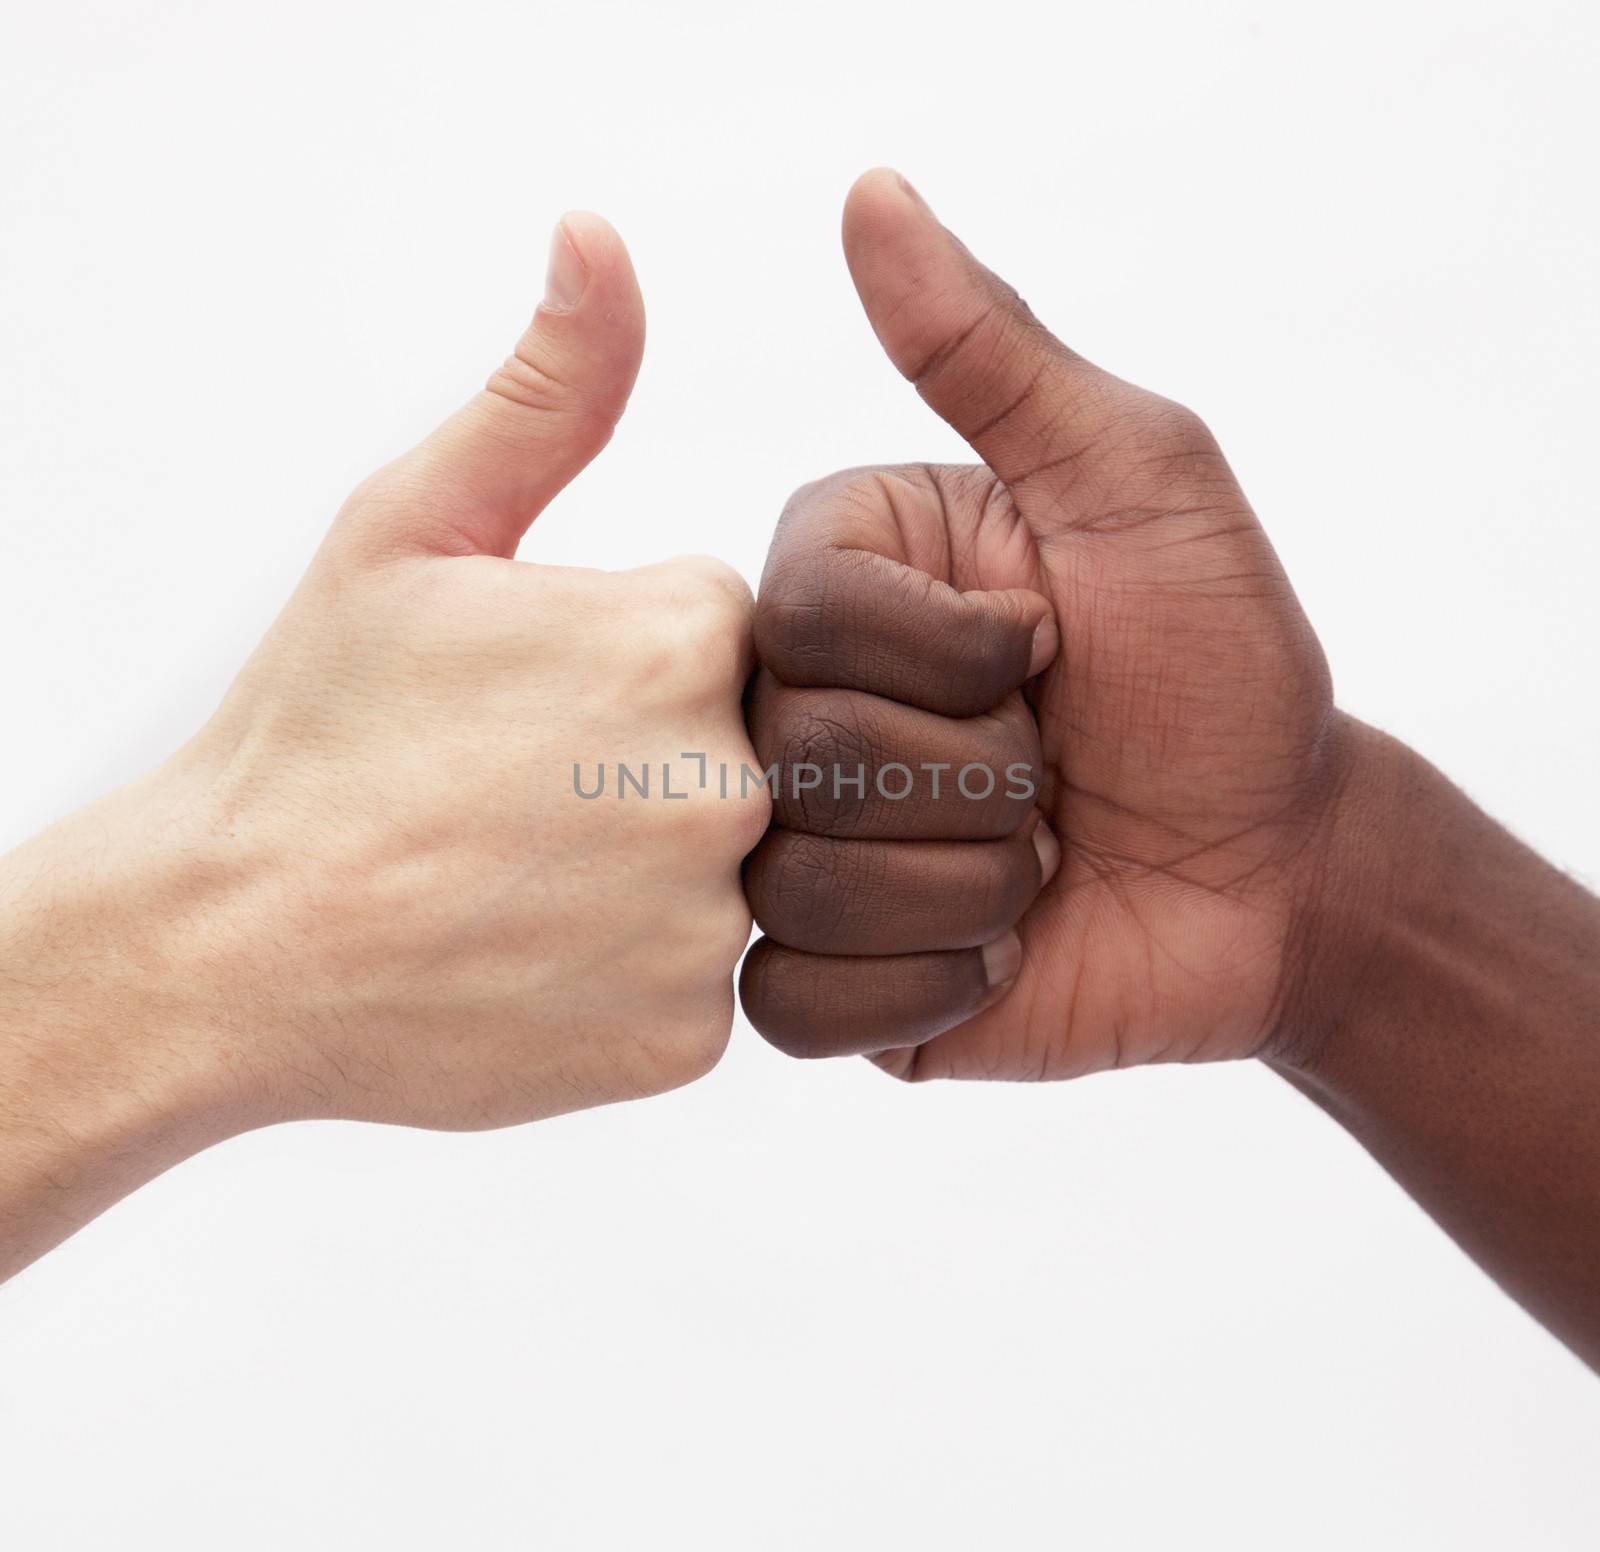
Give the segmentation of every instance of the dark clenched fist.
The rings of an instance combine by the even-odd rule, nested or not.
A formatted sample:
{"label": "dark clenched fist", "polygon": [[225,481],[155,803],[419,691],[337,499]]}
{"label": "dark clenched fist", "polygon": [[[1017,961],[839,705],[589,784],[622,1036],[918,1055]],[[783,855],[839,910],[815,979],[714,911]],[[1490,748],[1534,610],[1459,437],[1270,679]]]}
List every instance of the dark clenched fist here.
{"label": "dark clenched fist", "polygon": [[1267,540],[1208,430],[1189,411],[1112,377],[1069,351],[945,230],[903,179],[878,171],[857,183],[844,214],[846,256],[867,313],[891,360],[984,460],[975,467],[897,467],[846,472],[801,490],[780,519],[758,600],[751,736],[764,766],[779,765],[773,828],[747,864],[747,892],[764,937],[746,959],[741,995],[753,1024],[794,1055],[866,1053],[899,1077],[1055,1078],[1144,1061],[1240,1056],[1270,1048],[1297,987],[1328,814],[1353,740],[1332,702],[1326,663]]}

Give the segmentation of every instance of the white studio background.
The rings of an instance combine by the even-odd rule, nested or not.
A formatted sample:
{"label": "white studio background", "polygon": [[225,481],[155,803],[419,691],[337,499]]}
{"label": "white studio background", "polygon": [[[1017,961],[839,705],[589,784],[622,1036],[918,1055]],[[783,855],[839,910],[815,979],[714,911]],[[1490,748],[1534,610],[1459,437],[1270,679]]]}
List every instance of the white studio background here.
{"label": "white studio background", "polygon": [[[538,300],[549,225],[573,204],[604,211],[632,243],[652,319],[644,377],[615,443],[530,535],[524,557],[621,567],[688,549],[722,554],[755,581],[781,501],[801,481],[856,462],[963,453],[877,353],[837,251],[838,206],[856,172],[889,161],[1078,349],[1201,410],[1221,436],[1323,635],[1346,706],[1415,743],[1513,828],[1582,877],[1600,877],[1596,459],[1600,8],[1579,3],[758,4],[4,0],[0,8],[0,839],[6,846],[160,758],[201,722],[295,580],[343,492],[479,385]],[[1334,1126],[1262,1069],[1118,1073],[1053,1088],[899,1087],[863,1064],[797,1066],[739,1026],[720,1070],[676,1096],[498,1134],[454,1136],[325,1123],[268,1131],[222,1146],[144,1190],[0,1291],[0,1546],[11,1549],[552,1548],[1590,1548],[1600,1526],[1600,1383],[1503,1298]]]}

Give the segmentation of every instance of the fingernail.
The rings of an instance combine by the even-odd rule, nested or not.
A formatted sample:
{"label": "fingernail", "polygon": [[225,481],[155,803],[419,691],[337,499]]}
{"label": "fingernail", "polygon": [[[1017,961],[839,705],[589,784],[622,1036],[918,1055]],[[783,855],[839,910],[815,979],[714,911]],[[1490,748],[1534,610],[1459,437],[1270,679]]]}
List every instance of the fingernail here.
{"label": "fingernail", "polygon": [[1020,939],[1015,931],[1010,931],[1000,938],[982,946],[981,953],[987,981],[991,989],[1009,985],[1015,978],[1020,967],[1022,952]]}
{"label": "fingernail", "polygon": [[556,313],[569,313],[576,308],[587,285],[588,272],[567,234],[563,224],[558,223],[553,233],[550,248],[543,309]]}
{"label": "fingernail", "polygon": [[1055,658],[1059,650],[1059,634],[1053,614],[1047,613],[1039,622],[1033,635],[1028,677],[1032,678],[1043,671]]}
{"label": "fingernail", "polygon": [[1061,858],[1061,849],[1059,841],[1048,823],[1041,819],[1034,831],[1033,842],[1038,858],[1041,877],[1040,887],[1047,885],[1059,869]]}
{"label": "fingernail", "polygon": [[908,196],[925,209],[929,208],[926,201],[920,193],[904,174],[896,171],[895,175],[902,189]]}

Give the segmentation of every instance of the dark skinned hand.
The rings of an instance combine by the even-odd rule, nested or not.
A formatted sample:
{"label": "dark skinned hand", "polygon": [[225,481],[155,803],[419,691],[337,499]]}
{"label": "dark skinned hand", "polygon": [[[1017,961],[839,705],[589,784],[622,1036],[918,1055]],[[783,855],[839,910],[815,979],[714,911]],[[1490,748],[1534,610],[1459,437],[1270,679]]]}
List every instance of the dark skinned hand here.
{"label": "dark skinned hand", "polygon": [[[891,361],[983,460],[977,465],[850,470],[801,489],[781,516],[759,593],[751,734],[763,764],[782,764],[774,826],[747,865],[747,891],[764,936],[747,957],[741,992],[750,1021],[778,1047],[802,1057],[864,1052],[897,1077],[1058,1078],[1137,1063],[1271,1054],[1306,962],[1331,807],[1358,736],[1334,708],[1325,660],[1262,528],[1208,430],[1191,411],[1109,375],[1054,339],[1010,288],[980,265],[897,174],[879,170],[853,188],[843,217],[846,258],[867,314]],[[938,799],[924,780],[902,801],[881,795],[874,774],[887,765],[945,767]],[[957,792],[954,774],[971,763],[1000,773],[987,798]],[[795,766],[844,769],[847,785],[790,786]],[[1014,761],[1034,768],[1036,795],[1019,797],[1004,773]]]}

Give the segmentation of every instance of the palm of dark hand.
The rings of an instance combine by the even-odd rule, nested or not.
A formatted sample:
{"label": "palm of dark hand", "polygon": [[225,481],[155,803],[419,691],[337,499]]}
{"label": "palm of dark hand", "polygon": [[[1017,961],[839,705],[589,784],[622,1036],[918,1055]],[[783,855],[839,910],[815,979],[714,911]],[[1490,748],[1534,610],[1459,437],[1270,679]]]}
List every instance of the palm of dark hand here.
{"label": "palm of dark hand", "polygon": [[883,1053],[876,1060],[898,1075],[1055,1078],[1127,1064],[1249,1055],[1270,1035],[1292,956],[1297,902],[1305,889],[1326,797],[1335,778],[1330,689],[1322,655],[1256,519],[1204,428],[1176,407],[1140,394],[1126,406],[1132,420],[1102,452],[1094,483],[1082,482],[1078,507],[1060,497],[1018,500],[986,467],[904,471],[885,506],[884,551],[963,591],[1032,588],[1052,601],[1063,643],[1059,658],[1030,688],[1045,763],[1039,803],[1063,845],[1062,869],[1019,924],[1025,955],[1015,988],[995,1006],[922,1046]]}
{"label": "palm of dark hand", "polygon": [[[1192,413],[1097,369],[1049,334],[1010,288],[984,269],[895,174],[862,178],[845,206],[845,253],[869,320],[891,361],[980,458],[978,467],[856,470],[798,492],[779,523],[757,607],[756,640],[771,682],[823,688],[820,743],[849,746],[859,725],[892,723],[949,752],[1019,718],[1021,684],[1038,724],[1039,809],[1060,843],[1061,865],[1051,877],[1049,837],[1030,829],[1031,847],[965,852],[935,845],[974,833],[970,815],[929,817],[922,852],[871,850],[803,812],[779,815],[809,839],[766,842],[750,874],[766,939],[746,959],[746,1009],[770,1040],[801,1055],[861,1050],[901,1077],[1057,1078],[1119,1065],[1247,1055],[1267,1047],[1293,999],[1309,949],[1301,938],[1346,754],[1323,657],[1271,548],[1211,435]],[[782,748],[796,698],[756,700],[755,742]],[[918,708],[910,718],[885,713],[889,702]],[[1060,644],[1049,660],[1048,620]]]}

